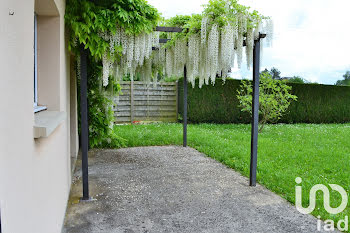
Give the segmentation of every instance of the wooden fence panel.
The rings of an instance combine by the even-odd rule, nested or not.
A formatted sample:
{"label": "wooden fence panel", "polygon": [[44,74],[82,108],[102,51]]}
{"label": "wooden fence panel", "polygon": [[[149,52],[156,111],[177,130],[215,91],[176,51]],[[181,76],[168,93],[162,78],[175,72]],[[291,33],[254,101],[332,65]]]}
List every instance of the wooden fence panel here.
{"label": "wooden fence panel", "polygon": [[176,82],[164,83],[160,83],[154,87],[153,84],[148,85],[144,82],[133,81],[135,82],[121,82],[122,93],[115,102],[115,108],[114,110],[117,124],[126,123],[132,123],[136,121],[153,121],[176,122],[178,117],[178,99],[177,97],[178,93],[177,89],[178,87]]}

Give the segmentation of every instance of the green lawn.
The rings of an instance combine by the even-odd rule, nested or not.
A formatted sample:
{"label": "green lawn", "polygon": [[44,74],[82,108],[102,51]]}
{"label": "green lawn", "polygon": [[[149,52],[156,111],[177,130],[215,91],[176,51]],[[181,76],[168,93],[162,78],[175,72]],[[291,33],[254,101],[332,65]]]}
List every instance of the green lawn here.
{"label": "green lawn", "polygon": [[[350,124],[313,125],[299,124],[297,125],[268,125],[259,137],[258,162],[258,172],[257,176],[258,182],[294,204],[295,198],[295,178],[300,176],[303,180],[303,198],[304,206],[308,206],[308,192],[314,184],[339,184],[350,194]],[[250,125],[224,125],[201,124],[188,126],[188,145],[234,169],[245,176],[249,176],[250,144]],[[115,132],[120,136],[126,139],[128,147],[164,145],[182,145],[182,124],[152,124],[150,125],[131,125],[115,126]],[[319,192],[316,208],[312,215],[320,215],[324,219],[330,219],[339,220],[346,215],[350,216],[350,211],[348,207],[344,213],[331,216],[324,210],[322,196]],[[340,195],[336,192],[331,192],[331,207],[337,207],[340,203]]]}

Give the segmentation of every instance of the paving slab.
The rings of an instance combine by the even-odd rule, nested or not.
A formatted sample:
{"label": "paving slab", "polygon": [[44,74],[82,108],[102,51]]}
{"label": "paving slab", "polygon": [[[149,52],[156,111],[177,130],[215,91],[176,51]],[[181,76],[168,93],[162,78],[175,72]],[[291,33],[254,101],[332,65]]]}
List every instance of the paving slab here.
{"label": "paving slab", "polygon": [[91,195],[97,200],[80,204],[79,199],[82,192],[80,163],[79,159],[75,173],[63,232],[70,233],[122,233],[171,232],[192,233],[201,232],[208,233],[225,232],[229,233],[236,232],[243,233],[276,232],[280,233],[287,232],[317,232],[317,219],[312,216],[299,213],[296,208],[279,196],[259,185],[255,187],[249,187],[247,178],[216,161],[193,149],[174,146],[165,147],[144,147],[113,150],[94,150],[89,155],[90,171],[90,185]]}

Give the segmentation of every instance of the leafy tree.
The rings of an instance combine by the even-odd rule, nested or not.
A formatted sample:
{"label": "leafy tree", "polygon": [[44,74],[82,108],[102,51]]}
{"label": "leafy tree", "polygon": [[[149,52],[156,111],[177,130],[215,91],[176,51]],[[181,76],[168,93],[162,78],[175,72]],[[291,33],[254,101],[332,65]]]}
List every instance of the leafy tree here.
{"label": "leafy tree", "polygon": [[[274,123],[278,121],[287,110],[293,100],[296,101],[298,97],[290,93],[292,87],[287,85],[285,81],[273,79],[271,73],[263,72],[260,76],[260,96],[259,101],[260,105],[259,112],[259,119],[260,127],[259,132],[262,132],[263,128],[267,122]],[[253,90],[252,83],[247,80],[243,80],[238,93],[237,97],[239,101],[239,106],[243,112],[248,112],[252,115],[252,98]]]}
{"label": "leafy tree", "polygon": [[349,86],[350,84],[350,71],[347,71],[346,74],[343,75],[344,80],[343,78],[343,80],[338,80],[335,85],[342,86]]}
{"label": "leafy tree", "polygon": [[281,79],[281,73],[277,68],[273,67],[272,69],[271,67],[270,73],[272,77],[272,79],[277,79],[275,80],[280,79]]}
{"label": "leafy tree", "polygon": [[297,83],[304,84],[309,83],[308,81],[303,78],[299,76],[295,76],[293,77],[288,79],[287,82],[292,83]]}
{"label": "leafy tree", "polygon": [[281,79],[281,73],[277,68],[273,67],[273,68],[270,69],[272,70],[269,70],[265,68],[265,70],[261,72],[261,74],[264,73],[270,74],[273,79],[277,79],[277,80]]}
{"label": "leafy tree", "polygon": [[261,74],[265,73],[270,74],[270,71],[266,68],[259,74]]}

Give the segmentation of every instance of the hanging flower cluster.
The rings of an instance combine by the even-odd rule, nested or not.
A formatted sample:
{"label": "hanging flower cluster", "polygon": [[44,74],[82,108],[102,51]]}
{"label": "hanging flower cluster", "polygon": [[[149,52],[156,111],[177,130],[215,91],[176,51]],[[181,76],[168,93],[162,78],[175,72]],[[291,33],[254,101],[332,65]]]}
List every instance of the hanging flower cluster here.
{"label": "hanging flower cluster", "polygon": [[[110,76],[114,76],[119,81],[125,76],[130,75],[131,79],[133,79],[136,73],[141,73],[141,76],[148,77],[144,79],[149,79],[152,75],[152,65],[156,58],[153,53],[152,48],[159,47],[159,32],[148,33],[144,33],[137,35],[127,35],[121,27],[119,27],[114,34],[100,33],[100,36],[105,40],[109,42],[109,50],[106,51],[102,58],[103,70],[103,85],[107,87]],[[121,56],[116,55],[116,48],[121,48]],[[151,79],[147,80],[151,82]]]}
{"label": "hanging flower cluster", "polygon": [[224,23],[209,17],[203,17],[200,23],[194,24],[201,27],[198,31],[191,28],[184,29],[190,31],[174,38],[166,48],[166,53],[164,61],[163,60],[167,77],[183,77],[184,66],[186,65],[188,82],[195,86],[197,78],[200,88],[202,85],[215,84],[216,77],[221,77],[224,81],[233,67],[237,64],[238,68],[241,68],[244,51],[248,70],[252,66],[253,58],[254,40],[259,39],[261,33],[267,34],[266,38],[260,41],[266,40],[266,46],[271,46],[273,35],[273,24],[271,19],[245,13],[239,13],[231,20],[226,20]]}

